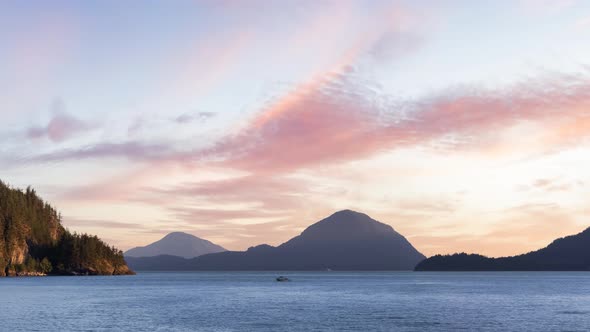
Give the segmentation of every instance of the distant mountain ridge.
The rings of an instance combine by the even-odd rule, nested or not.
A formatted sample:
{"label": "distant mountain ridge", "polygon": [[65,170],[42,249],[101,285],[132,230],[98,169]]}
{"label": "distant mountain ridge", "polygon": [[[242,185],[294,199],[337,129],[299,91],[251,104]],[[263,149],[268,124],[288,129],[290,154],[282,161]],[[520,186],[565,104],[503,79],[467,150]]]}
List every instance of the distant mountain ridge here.
{"label": "distant mountain ridge", "polygon": [[416,264],[425,258],[401,235],[390,226],[379,222],[362,213],[344,209],[310,226],[299,235],[277,247],[262,245],[250,248],[243,252],[229,251],[205,255],[192,259],[182,260],[165,256],[139,258],[127,257],[128,264],[138,270],[326,270],[413,270]]}
{"label": "distant mountain ridge", "polygon": [[153,243],[146,246],[133,248],[125,252],[125,257],[149,257],[165,255],[172,256],[176,256],[186,258],[192,258],[207,254],[222,252],[227,251],[224,248],[209,241],[187,233],[179,232],[174,232],[167,235],[161,239]]}
{"label": "distant mountain ridge", "polygon": [[436,255],[421,262],[415,268],[416,271],[590,271],[590,228],[588,228],[580,233],[555,240],[548,246],[539,250],[517,256],[496,258],[489,258],[481,255],[473,254]]}

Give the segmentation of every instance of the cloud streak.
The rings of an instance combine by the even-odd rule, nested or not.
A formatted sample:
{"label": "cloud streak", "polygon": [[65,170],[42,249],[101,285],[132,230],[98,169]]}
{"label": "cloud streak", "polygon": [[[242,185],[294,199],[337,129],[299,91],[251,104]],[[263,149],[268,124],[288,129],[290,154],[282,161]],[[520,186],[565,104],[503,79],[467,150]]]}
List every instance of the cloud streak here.
{"label": "cloud streak", "polygon": [[169,156],[173,154],[169,146],[164,144],[148,144],[137,141],[129,141],[120,143],[101,143],[94,145],[89,145],[84,147],[58,150],[58,151],[35,155],[24,159],[30,162],[58,162],[70,160],[94,159],[117,158],[125,158],[134,161],[146,161],[165,160],[167,155]]}
{"label": "cloud streak", "polygon": [[65,108],[65,104],[61,100],[57,100],[52,103],[51,108],[52,116],[47,125],[39,127],[32,127],[27,130],[27,138],[34,139],[47,138],[54,142],[62,142],[81,133],[96,127],[83,121],[67,113]]}
{"label": "cloud streak", "polygon": [[202,122],[212,118],[217,115],[216,114],[215,112],[206,112],[202,112],[190,113],[186,113],[179,116],[174,119],[175,122],[179,124],[185,124],[190,123],[196,121],[200,121]]}
{"label": "cloud streak", "polygon": [[[398,100],[378,93],[357,78],[352,68],[342,65],[338,69],[302,84],[293,91],[267,105],[245,126],[221,139],[210,148],[202,149],[189,147],[179,151],[172,142],[144,143],[140,141],[104,143],[32,156],[29,161],[46,162],[92,158],[127,158],[134,161],[161,161],[185,164],[203,163],[261,174],[273,173],[278,174],[317,165],[344,162],[362,159],[384,152],[402,148],[433,146],[442,141],[444,148],[456,151],[469,147],[485,148],[497,144],[496,139],[482,142],[482,137],[490,136],[496,138],[505,130],[519,124],[535,124],[541,133],[540,147],[546,151],[556,147],[579,144],[590,135],[590,76],[586,69],[575,77],[568,75],[556,75],[524,81],[502,90],[467,88],[454,89],[415,100]],[[56,126],[54,137],[62,137],[76,125]]]}
{"label": "cloud streak", "polygon": [[447,148],[458,150],[465,146],[478,146],[487,144],[479,139],[486,133],[497,134],[518,124],[525,123],[536,123],[547,136],[544,145],[551,147],[579,141],[590,134],[590,76],[585,72],[576,78],[564,75],[523,82],[505,90],[463,89],[454,90],[418,100],[409,101],[385,102],[366,87],[355,85],[351,73],[343,73],[328,83],[317,84],[313,81],[301,93],[288,95],[262,112],[240,133],[221,141],[212,153],[225,157],[224,165],[255,172],[284,172],[320,164],[362,159],[384,151],[407,147],[424,146],[453,135],[458,139],[447,144]]}

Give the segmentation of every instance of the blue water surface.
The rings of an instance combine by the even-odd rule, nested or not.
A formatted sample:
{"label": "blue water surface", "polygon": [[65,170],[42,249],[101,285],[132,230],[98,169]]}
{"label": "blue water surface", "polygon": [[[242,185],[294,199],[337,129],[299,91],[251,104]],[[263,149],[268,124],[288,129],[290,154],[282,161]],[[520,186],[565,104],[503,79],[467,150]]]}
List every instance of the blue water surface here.
{"label": "blue water surface", "polygon": [[[141,273],[135,276],[101,277],[54,277],[0,278],[0,331],[300,331],[590,331],[590,273],[576,272],[487,272],[475,273],[395,272],[225,272]],[[274,277],[285,274],[292,282],[276,282]]]}

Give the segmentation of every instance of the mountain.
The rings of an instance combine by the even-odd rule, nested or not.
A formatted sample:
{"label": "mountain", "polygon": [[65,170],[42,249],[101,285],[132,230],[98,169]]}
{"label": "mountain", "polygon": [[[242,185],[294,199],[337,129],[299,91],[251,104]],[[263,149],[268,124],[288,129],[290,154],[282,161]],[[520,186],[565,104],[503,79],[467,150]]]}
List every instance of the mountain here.
{"label": "mountain", "polygon": [[521,255],[509,257],[495,258],[489,258],[481,255],[473,254],[436,255],[421,262],[417,265],[415,270],[420,271],[586,271],[590,270],[590,227],[581,233],[556,240],[546,247],[536,251]]}
{"label": "mountain", "polygon": [[106,275],[133,274],[126,264],[121,251],[109,246],[97,237],[84,234],[72,234],[62,226],[60,214],[48,204],[38,197],[34,189],[28,188],[24,192],[10,187],[0,181],[0,276],[60,274],[65,275],[77,274]]}
{"label": "mountain", "polygon": [[250,248],[244,252],[229,251],[201,256],[187,260],[180,260],[166,256],[160,256],[140,259],[129,257],[128,262],[132,267],[141,270],[327,270],[412,270],[416,264],[425,258],[401,235],[390,226],[379,222],[364,214],[344,209],[310,226],[299,235],[277,247],[262,245]]}
{"label": "mountain", "polygon": [[206,254],[215,253],[226,251],[224,248],[211,242],[183,232],[174,232],[167,235],[158,241],[146,246],[133,248],[125,252],[125,257],[147,257],[163,255],[176,256],[187,258],[192,258]]}

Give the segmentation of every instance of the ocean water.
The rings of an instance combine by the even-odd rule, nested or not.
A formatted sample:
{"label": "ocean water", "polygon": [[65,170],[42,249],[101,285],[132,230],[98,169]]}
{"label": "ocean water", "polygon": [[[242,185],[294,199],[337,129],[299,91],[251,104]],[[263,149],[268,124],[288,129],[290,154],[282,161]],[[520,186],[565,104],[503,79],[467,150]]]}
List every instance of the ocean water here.
{"label": "ocean water", "polygon": [[566,272],[533,272],[451,273],[417,272],[296,272],[284,273],[293,281],[280,283],[273,280],[280,273],[258,272],[140,273],[136,276],[94,277],[0,278],[0,331],[298,331],[590,331],[590,273]]}

